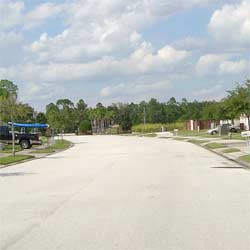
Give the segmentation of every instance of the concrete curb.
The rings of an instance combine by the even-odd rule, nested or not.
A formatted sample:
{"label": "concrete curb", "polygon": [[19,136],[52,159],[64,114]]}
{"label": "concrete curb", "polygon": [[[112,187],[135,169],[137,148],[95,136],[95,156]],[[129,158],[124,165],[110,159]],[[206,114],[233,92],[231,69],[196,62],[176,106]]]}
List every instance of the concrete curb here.
{"label": "concrete curb", "polygon": [[228,160],[236,163],[242,166],[243,166],[244,169],[249,170],[250,170],[250,164],[244,162],[236,159],[233,159],[229,157],[225,154],[219,153],[221,152],[214,151],[214,150],[210,148],[205,145],[198,144],[187,141],[185,142],[187,142],[200,147],[205,149],[211,152],[224,158]]}
{"label": "concrete curb", "polygon": [[237,160],[239,159],[234,159],[229,157],[225,154],[215,151],[207,147],[205,146],[207,145],[202,146],[204,145],[197,145],[199,146],[206,149],[207,150],[209,150],[211,152],[215,153],[215,154],[223,157],[228,160],[236,163],[244,167],[245,169],[250,170],[250,163],[247,163],[243,161]]}

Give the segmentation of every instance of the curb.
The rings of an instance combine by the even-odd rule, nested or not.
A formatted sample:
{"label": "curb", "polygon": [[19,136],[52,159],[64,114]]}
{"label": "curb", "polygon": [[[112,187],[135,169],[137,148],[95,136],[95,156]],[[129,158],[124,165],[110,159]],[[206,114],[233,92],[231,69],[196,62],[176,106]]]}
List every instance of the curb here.
{"label": "curb", "polygon": [[241,161],[237,159],[233,159],[224,154],[223,154],[219,152],[217,152],[205,146],[199,145],[200,147],[204,148],[209,151],[224,158],[228,160],[236,163],[244,167],[244,169],[249,170],[250,170],[250,163],[247,163],[243,161]]}
{"label": "curb", "polygon": [[186,141],[187,142],[200,147],[205,149],[211,152],[228,160],[232,162],[234,162],[242,166],[243,166],[244,169],[249,170],[250,170],[250,164],[244,162],[236,159],[233,159],[224,154],[217,152],[205,146],[207,145],[202,146],[204,145],[202,145]]}

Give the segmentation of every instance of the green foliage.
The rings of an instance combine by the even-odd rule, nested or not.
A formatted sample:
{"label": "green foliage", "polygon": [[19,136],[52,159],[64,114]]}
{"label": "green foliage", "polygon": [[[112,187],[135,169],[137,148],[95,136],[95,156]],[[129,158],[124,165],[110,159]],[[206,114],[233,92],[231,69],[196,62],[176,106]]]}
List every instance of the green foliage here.
{"label": "green foliage", "polygon": [[154,124],[142,124],[134,125],[132,128],[132,132],[139,133],[146,133],[161,132],[163,127],[165,131],[173,131],[174,129],[183,130],[185,129],[185,123],[183,122],[175,122],[177,123],[161,124],[160,123]]}
{"label": "green foliage", "polygon": [[43,112],[39,112],[36,116],[36,122],[39,123],[46,124],[47,123],[47,119],[44,113]]}
{"label": "green foliage", "polygon": [[[175,129],[185,130],[185,120],[208,120],[212,121],[221,120],[232,120],[239,117],[241,114],[245,114],[250,122],[250,81],[248,78],[242,85],[238,84],[234,89],[228,92],[228,96],[220,101],[189,101],[185,98],[180,101],[178,101],[173,97],[165,102],[159,102],[157,99],[153,98],[148,101],[143,101],[138,104],[132,103],[118,103],[105,107],[102,103],[98,103],[95,108],[88,108],[87,104],[81,98],[75,105],[70,99],[60,99],[55,102],[47,105],[45,114],[41,112],[37,114],[35,119],[33,108],[27,104],[17,102],[17,98],[18,90],[17,86],[10,81],[4,80],[0,80],[0,121],[7,122],[13,120],[17,122],[31,122],[48,123],[50,127],[58,132],[74,132],[79,130],[84,133],[89,126],[89,122],[94,120],[101,124],[105,121],[106,127],[110,125],[119,124],[124,133],[132,131],[141,133],[143,132],[148,133],[161,131],[162,125],[166,131],[171,131]],[[145,119],[146,124],[145,129],[143,124]]]}
{"label": "green foliage", "polygon": [[89,132],[90,130],[91,132],[91,122],[88,120],[84,120],[80,122],[79,131],[81,133],[85,134]]}

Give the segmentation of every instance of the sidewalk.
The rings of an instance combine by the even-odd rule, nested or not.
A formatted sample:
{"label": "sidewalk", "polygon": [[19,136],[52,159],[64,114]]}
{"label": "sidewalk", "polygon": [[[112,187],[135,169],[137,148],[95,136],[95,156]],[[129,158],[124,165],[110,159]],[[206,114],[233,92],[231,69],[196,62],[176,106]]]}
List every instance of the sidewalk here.
{"label": "sidewalk", "polygon": [[[217,137],[213,138],[214,137],[198,136],[175,136],[171,133],[167,132],[163,133],[157,133],[157,137],[159,138],[163,138],[176,140],[190,142],[205,148],[230,160],[234,161],[250,169],[250,162],[244,161],[241,160],[240,157],[249,155],[250,157],[250,146],[247,146],[247,141],[245,140],[233,139],[222,139]],[[208,145],[212,143],[219,146],[218,148],[213,148]],[[227,151],[231,149],[233,151],[238,151],[236,152],[229,152]],[[226,150],[227,152],[224,151]]]}

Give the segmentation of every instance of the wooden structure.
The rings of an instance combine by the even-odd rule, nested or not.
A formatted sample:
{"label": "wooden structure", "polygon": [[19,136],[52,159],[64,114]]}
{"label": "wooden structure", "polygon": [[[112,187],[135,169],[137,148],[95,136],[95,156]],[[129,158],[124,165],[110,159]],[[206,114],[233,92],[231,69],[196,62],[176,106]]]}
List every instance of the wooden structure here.
{"label": "wooden structure", "polygon": [[190,121],[186,121],[186,129],[190,131],[198,130],[202,130],[214,128],[220,125],[220,121],[219,120],[217,121],[200,120],[199,120],[188,120]]}

